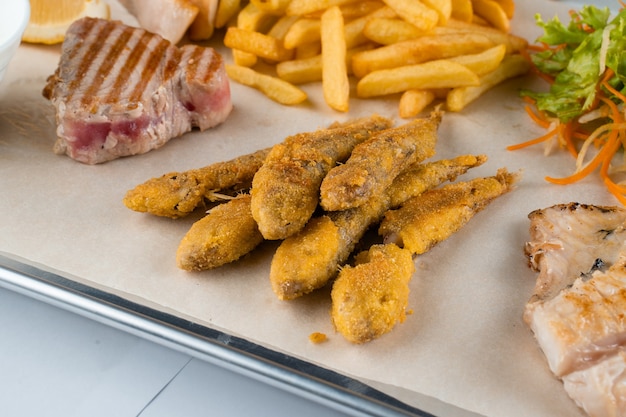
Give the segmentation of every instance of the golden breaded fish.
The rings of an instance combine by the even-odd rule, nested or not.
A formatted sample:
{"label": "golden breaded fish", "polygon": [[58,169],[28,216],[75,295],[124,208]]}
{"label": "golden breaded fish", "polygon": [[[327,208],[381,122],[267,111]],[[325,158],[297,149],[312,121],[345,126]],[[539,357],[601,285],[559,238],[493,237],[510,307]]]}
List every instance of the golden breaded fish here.
{"label": "golden breaded fish", "polygon": [[434,155],[437,138],[436,133],[442,117],[442,112],[435,111],[428,118],[416,119],[401,126],[378,133],[368,140],[356,146],[346,163],[334,167],[323,180],[320,187],[321,199],[321,206],[328,211],[344,210],[364,204],[372,197],[380,194],[392,183],[396,176],[413,164],[420,162]]}
{"label": "golden breaded fish", "polygon": [[254,177],[251,190],[252,200],[252,212],[261,232],[266,239],[283,239],[296,233],[304,227],[318,205],[320,184],[328,172],[337,162],[345,160],[357,144],[366,140],[375,132],[389,128],[393,122],[377,115],[355,121],[340,127],[293,135],[273,147],[265,162]]}
{"label": "golden breaded fish", "polygon": [[204,203],[204,200],[216,201],[219,194],[237,192],[250,187],[252,179],[269,153],[270,147],[253,153],[240,156],[231,160],[212,164],[201,168],[180,172],[172,172],[149,180],[128,191],[122,202],[133,211],[146,212],[154,215],[175,218],[180,218],[189,214]]}
{"label": "golden breaded fish", "polygon": [[393,244],[374,245],[367,251],[357,254],[355,266],[344,266],[333,285],[331,293],[332,304],[331,309],[331,319],[336,329],[348,340],[355,343],[363,343],[368,342],[392,330],[396,324],[405,321],[409,295],[409,283],[415,270],[411,252]]}
{"label": "golden breaded fish", "polygon": [[322,220],[310,221],[301,232],[284,240],[277,250],[273,258],[270,270],[270,282],[275,293],[279,299],[287,300],[296,298],[322,287],[337,275],[340,268],[348,259],[358,242],[371,225],[379,221],[388,208],[397,206],[407,199],[417,195],[446,181],[453,180],[471,168],[480,165],[487,159],[483,156],[466,155],[449,160],[436,161],[430,163],[418,164],[400,175],[383,194],[372,198],[367,204],[348,210],[327,213]]}
{"label": "golden breaded fish", "polygon": [[250,194],[243,194],[212,209],[205,217],[194,223],[190,229],[180,242],[176,255],[176,261],[179,268],[191,271],[199,271],[214,268],[236,260],[253,250],[263,239],[253,218],[250,211]]}
{"label": "golden breaded fish", "polygon": [[379,228],[379,234],[384,237],[384,242],[392,242],[408,249],[414,254],[422,254],[460,229],[477,213],[483,209],[494,199],[511,190],[513,185],[518,180],[518,175],[509,173],[504,169],[500,169],[495,177],[479,178],[464,182],[453,183],[438,189],[430,190],[418,196],[408,200],[398,209],[386,212]]}

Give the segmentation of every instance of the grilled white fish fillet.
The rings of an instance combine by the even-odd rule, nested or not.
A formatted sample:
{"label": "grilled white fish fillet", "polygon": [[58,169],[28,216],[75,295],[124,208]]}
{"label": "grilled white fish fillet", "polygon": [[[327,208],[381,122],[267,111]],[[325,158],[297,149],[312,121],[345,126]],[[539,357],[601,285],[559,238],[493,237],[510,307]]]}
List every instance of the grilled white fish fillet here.
{"label": "grilled white fish fillet", "polygon": [[625,349],[620,349],[616,354],[584,370],[573,372],[563,377],[564,387],[569,396],[592,417],[626,417],[626,353]]}
{"label": "grilled white fish fillet", "polygon": [[626,234],[624,228],[626,221],[626,210],[622,208],[568,203],[530,212],[531,238],[525,248],[531,267],[539,272],[535,290],[524,311],[524,319],[533,331],[553,373],[562,380],[569,396],[592,417],[626,416]]}
{"label": "grilled white fish fillet", "polygon": [[626,251],[623,246],[618,261],[605,271],[597,270],[589,276],[578,277],[570,287],[564,289],[552,299],[528,304],[526,310],[529,323],[548,361],[551,370],[559,377],[584,368],[614,354],[619,346],[626,345]]}
{"label": "grilled white fish fillet", "polygon": [[626,210],[622,208],[570,203],[557,205],[544,209],[536,210],[529,214],[530,225],[530,240],[525,247],[525,251],[529,258],[531,268],[539,272],[534,293],[530,301],[551,299],[563,289],[571,285],[576,278],[589,272],[602,261],[606,265],[612,265],[616,260],[622,243],[626,238],[624,227],[626,220]]}

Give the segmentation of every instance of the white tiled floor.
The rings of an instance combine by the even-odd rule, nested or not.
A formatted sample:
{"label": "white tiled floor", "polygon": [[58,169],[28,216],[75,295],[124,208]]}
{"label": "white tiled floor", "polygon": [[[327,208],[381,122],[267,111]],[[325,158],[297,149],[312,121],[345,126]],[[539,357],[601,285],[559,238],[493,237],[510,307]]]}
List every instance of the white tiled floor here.
{"label": "white tiled floor", "polygon": [[131,416],[151,417],[240,416],[346,416],[337,411],[260,382],[97,322],[0,287],[0,415],[13,417],[30,416],[64,417]]}

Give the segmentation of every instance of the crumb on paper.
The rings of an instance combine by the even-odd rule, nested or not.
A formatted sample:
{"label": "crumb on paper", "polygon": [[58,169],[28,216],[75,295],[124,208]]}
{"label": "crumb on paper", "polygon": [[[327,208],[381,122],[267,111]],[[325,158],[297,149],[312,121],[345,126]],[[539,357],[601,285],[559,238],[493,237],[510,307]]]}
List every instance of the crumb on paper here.
{"label": "crumb on paper", "polygon": [[319,344],[327,341],[328,339],[326,334],[318,332],[314,332],[309,335],[309,339],[311,342],[315,344]]}

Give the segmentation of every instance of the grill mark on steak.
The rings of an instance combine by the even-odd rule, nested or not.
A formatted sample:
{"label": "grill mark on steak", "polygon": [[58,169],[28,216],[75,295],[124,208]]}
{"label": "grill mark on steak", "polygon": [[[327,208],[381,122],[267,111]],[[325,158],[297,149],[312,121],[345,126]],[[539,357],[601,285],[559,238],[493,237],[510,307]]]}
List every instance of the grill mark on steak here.
{"label": "grill mark on steak", "polygon": [[181,49],[176,49],[174,54],[173,52],[170,57],[167,61],[164,67],[164,77],[169,78],[173,77],[175,73],[178,69],[181,63],[180,58],[182,55]]}
{"label": "grill mark on steak", "polygon": [[145,92],[145,91],[156,71],[159,63],[163,58],[168,48],[171,44],[163,38],[154,50],[149,51],[147,62],[144,66],[139,79],[129,99],[132,102],[140,100]]}
{"label": "grill mark on steak", "polygon": [[[87,42],[82,42],[81,50],[86,48],[87,50],[77,68],[76,77],[70,82],[68,90],[69,92],[67,100],[71,100],[73,98],[73,94],[78,91],[83,82],[85,77],[97,56],[101,51],[93,45],[91,48]],[[103,29],[97,36],[102,39],[106,39],[115,28],[111,25],[106,25]],[[93,24],[90,28],[91,29],[97,25]],[[87,36],[91,34],[92,30],[89,30],[89,32]]]}
{"label": "grill mark on steak", "polygon": [[[188,77],[194,78],[198,77],[198,69],[202,59],[202,51],[197,48],[195,48],[192,53],[190,57],[187,58],[187,62],[189,70]],[[202,78],[204,79],[204,73]]]}
{"label": "grill mark on steak", "polygon": [[131,50],[125,62],[118,65],[118,69],[119,73],[116,77],[111,92],[103,101],[108,104],[113,103],[118,100],[122,92],[122,90],[127,84],[133,70],[138,64],[146,49],[151,37],[149,33],[144,33],[139,36],[135,36],[138,40]]}
{"label": "grill mark on steak", "polygon": [[[83,39],[87,38],[96,25],[97,21],[95,20],[90,20],[85,22],[85,24],[82,29],[80,34],[82,38]],[[70,60],[74,60],[76,56],[81,50],[81,48],[76,47],[71,50],[68,56],[69,61]],[[79,43],[82,45],[83,42]]]}
{"label": "grill mark on steak", "polygon": [[210,76],[210,74],[214,73],[222,64],[223,66],[223,59],[222,57],[218,55],[219,56],[215,56],[211,63],[206,67],[206,70],[202,77],[202,79],[206,81]]}
{"label": "grill mark on steak", "polygon": [[96,94],[104,81],[115,65],[119,56],[121,56],[128,42],[132,35],[132,28],[125,28],[117,38],[107,53],[105,58],[95,74],[94,75],[91,83],[87,88],[82,98],[82,102],[85,106],[91,104],[94,100]]}

